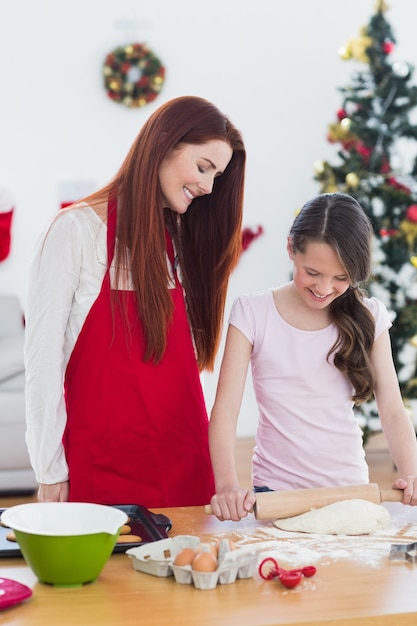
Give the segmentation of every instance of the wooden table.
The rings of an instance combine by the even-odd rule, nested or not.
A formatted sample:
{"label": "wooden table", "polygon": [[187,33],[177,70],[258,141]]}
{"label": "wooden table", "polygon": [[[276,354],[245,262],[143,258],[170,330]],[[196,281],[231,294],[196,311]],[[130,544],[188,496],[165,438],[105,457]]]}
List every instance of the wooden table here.
{"label": "wooden table", "polygon": [[[234,584],[218,585],[214,590],[200,590],[191,585],[179,585],[173,577],[159,578],[135,571],[130,558],[123,554],[114,554],[110,559],[96,581],[81,588],[61,589],[39,583],[22,558],[0,559],[0,576],[17,580],[34,588],[32,597],[23,603],[0,612],[0,624],[11,626],[126,626],[136,624],[147,626],[165,624],[171,626],[256,626],[260,625],[339,626],[415,626],[417,622],[417,565],[384,558],[380,567],[371,567],[350,558],[324,563],[304,563],[317,565],[317,574],[312,578],[303,580],[299,586],[291,590],[286,589],[277,580],[263,581],[258,574],[249,579],[238,579]],[[205,515],[203,506],[173,509],[154,509],[170,517],[174,525],[169,535],[184,534],[197,535],[203,540],[218,536],[249,536],[267,524],[256,521],[252,515],[237,524],[230,522],[221,522]],[[410,511],[410,518],[417,523],[417,508],[397,506]]]}

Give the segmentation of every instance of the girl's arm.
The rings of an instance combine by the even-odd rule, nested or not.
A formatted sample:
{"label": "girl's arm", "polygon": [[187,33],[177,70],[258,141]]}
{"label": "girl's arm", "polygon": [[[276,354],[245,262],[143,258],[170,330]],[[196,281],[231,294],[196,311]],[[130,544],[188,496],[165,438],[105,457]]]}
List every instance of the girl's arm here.
{"label": "girl's arm", "polygon": [[386,437],[391,456],[398,470],[400,478],[394,482],[393,488],[404,489],[403,503],[417,505],[417,449],[416,434],[411,420],[404,406],[392,357],[391,344],[388,330],[385,330],[375,341],[371,354],[371,359],[375,374],[376,381],[375,390],[375,397],[383,431]]}
{"label": "girl's arm", "polygon": [[237,423],[252,349],[252,345],[243,334],[235,327],[229,324],[214,405],[211,413],[209,432],[210,451],[216,486],[216,493],[211,500],[211,504],[214,514],[220,519],[237,521],[246,516],[251,509],[255,501],[255,497],[251,489],[239,487],[235,464],[235,440]]}

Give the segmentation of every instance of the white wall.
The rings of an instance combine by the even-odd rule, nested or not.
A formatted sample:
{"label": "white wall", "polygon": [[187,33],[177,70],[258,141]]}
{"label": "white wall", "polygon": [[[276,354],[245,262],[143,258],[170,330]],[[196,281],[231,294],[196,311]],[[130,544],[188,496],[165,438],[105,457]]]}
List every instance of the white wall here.
{"label": "white wall", "polygon": [[[0,264],[0,293],[17,292],[24,307],[28,269],[36,239],[59,207],[61,184],[71,180],[90,181],[98,187],[113,177],[144,120],[164,101],[183,94],[201,95],[215,102],[243,131],[248,153],[248,163],[244,225],[254,227],[262,223],[266,233],[245,252],[231,280],[226,316],[233,298],[243,292],[266,288],[288,279],[290,268],[285,252],[286,233],[297,209],[319,189],[313,178],[313,161],[334,157],[335,149],[326,142],[327,125],[333,121],[342,99],[336,87],[346,85],[357,65],[341,60],[337,51],[351,37],[356,37],[374,12],[375,0],[211,0],[207,3],[183,0],[0,0],[0,186],[8,189],[16,198],[11,255]],[[109,101],[102,86],[101,69],[105,55],[115,47],[134,41],[147,42],[167,67],[167,78],[159,99],[141,109],[130,109]],[[417,20],[417,0],[391,0],[387,17],[399,42],[391,57],[417,65],[415,27]],[[256,410],[251,390],[248,384],[238,431],[240,435],[252,435],[256,426]],[[209,409],[214,398],[218,370],[206,377],[206,393]]]}

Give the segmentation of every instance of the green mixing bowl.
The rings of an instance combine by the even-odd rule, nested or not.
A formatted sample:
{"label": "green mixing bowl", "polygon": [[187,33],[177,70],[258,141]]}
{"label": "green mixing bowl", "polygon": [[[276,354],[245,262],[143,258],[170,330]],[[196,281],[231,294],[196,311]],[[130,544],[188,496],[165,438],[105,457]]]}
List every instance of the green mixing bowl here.
{"label": "green mixing bowl", "polygon": [[1,522],[13,530],[24,558],[40,582],[47,583],[57,586],[78,586],[96,579],[110,556],[118,538],[121,526],[127,522],[127,514],[111,506],[86,503],[50,502],[52,503],[31,503],[15,506],[5,510],[1,516]]}

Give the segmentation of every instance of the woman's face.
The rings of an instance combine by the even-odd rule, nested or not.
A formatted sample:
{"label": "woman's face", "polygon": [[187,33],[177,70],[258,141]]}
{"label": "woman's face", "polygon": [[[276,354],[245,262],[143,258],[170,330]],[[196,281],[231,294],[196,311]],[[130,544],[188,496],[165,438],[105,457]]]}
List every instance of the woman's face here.
{"label": "woman's face", "polygon": [[307,244],[304,252],[293,252],[289,237],[287,248],[289,255],[293,262],[293,280],[298,293],[309,308],[318,309],[326,308],[333,301],[342,295],[350,286],[349,277],[334,249],[326,243],[312,241]]}
{"label": "woman's face", "polygon": [[184,214],[195,197],[211,193],[213,188],[215,178],[223,173],[232,157],[232,148],[226,141],[214,139],[202,144],[181,144],[167,157],[162,162],[159,173],[159,180],[163,197],[164,206],[180,214]]}

